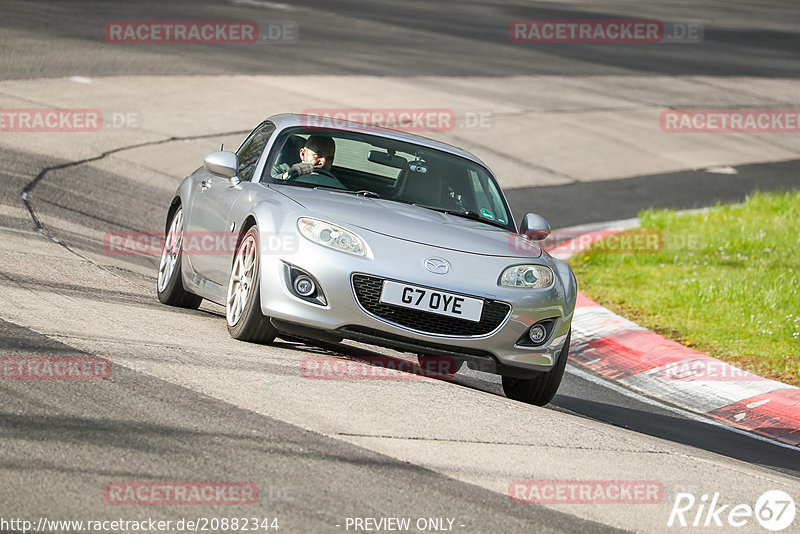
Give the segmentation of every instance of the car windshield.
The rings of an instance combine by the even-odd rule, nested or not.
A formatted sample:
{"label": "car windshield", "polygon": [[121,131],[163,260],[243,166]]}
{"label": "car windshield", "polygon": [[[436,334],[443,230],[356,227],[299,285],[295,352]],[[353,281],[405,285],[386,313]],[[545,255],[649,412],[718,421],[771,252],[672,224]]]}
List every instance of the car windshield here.
{"label": "car windshield", "polygon": [[[513,225],[505,202],[495,180],[485,168],[458,156],[430,148],[385,138],[374,134],[348,131],[308,131],[298,128],[284,133],[277,139],[261,181],[295,186],[352,191],[367,197],[411,204],[513,230]],[[324,167],[316,167],[313,173],[301,172],[298,165],[305,161],[320,165],[313,158],[324,155],[327,161]],[[316,149],[311,156],[300,151],[307,145]]]}

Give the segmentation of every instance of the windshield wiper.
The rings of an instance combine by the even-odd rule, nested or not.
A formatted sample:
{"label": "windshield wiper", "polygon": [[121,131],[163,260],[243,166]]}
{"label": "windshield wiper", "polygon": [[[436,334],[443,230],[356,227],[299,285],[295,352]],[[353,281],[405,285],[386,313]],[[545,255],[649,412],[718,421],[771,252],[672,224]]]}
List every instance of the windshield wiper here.
{"label": "windshield wiper", "polygon": [[350,193],[355,195],[362,196],[370,198],[381,198],[379,194],[369,190],[364,190],[354,191],[348,190],[347,193]]}
{"label": "windshield wiper", "polygon": [[479,213],[467,210],[463,211],[453,210],[417,203],[411,203],[412,205],[451,215],[457,216],[486,223],[497,227],[506,228],[506,224],[498,221],[485,218]]}
{"label": "windshield wiper", "polygon": [[350,194],[372,198],[380,198],[380,195],[372,191],[366,190],[361,190],[355,191],[346,189],[342,189],[325,186],[316,186],[312,188],[316,190],[318,189],[327,190],[338,192]]}

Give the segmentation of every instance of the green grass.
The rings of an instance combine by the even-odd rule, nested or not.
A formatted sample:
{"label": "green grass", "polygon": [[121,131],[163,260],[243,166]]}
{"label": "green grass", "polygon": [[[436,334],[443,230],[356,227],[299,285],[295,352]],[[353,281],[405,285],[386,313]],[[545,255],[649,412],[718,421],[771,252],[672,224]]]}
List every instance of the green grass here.
{"label": "green grass", "polygon": [[[630,254],[612,254],[595,247],[571,260],[582,292],[613,311],[669,338],[759,375],[800,387],[800,191],[773,194],[755,193],[742,205],[719,205],[704,213],[678,215],[674,210],[650,210],[640,213],[641,229],[660,232],[664,248],[656,252]],[[606,242],[605,251],[615,248]]]}

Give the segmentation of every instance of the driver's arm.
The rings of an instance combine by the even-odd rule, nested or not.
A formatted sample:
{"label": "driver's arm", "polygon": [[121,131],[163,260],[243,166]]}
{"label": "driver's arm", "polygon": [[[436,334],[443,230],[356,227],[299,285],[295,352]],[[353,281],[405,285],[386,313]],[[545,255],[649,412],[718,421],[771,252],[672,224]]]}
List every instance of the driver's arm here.
{"label": "driver's arm", "polygon": [[271,177],[276,180],[287,180],[292,174],[303,175],[312,173],[315,169],[309,164],[300,162],[291,166],[285,163],[274,165],[271,172]]}
{"label": "driver's arm", "polygon": [[285,179],[285,175],[291,167],[285,163],[281,163],[273,166],[270,174],[272,178],[276,180],[280,180]]}

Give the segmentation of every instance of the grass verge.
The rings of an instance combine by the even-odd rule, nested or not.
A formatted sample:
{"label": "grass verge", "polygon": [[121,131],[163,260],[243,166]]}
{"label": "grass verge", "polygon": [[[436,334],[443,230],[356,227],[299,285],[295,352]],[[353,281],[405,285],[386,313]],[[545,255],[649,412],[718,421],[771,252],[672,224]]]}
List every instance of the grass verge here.
{"label": "grass verge", "polygon": [[[627,241],[619,237],[599,242],[585,253],[575,256],[571,261],[582,292],[602,305],[631,320],[664,336],[753,373],[800,387],[800,191],[778,193],[754,193],[741,205],[719,205],[704,213],[679,215],[673,210],[650,210],[640,213],[641,230],[632,230],[633,238]],[[621,243],[628,244],[629,253],[617,253]],[[658,246],[653,246],[653,235],[659,236]]]}

